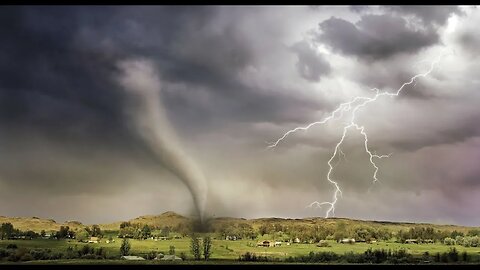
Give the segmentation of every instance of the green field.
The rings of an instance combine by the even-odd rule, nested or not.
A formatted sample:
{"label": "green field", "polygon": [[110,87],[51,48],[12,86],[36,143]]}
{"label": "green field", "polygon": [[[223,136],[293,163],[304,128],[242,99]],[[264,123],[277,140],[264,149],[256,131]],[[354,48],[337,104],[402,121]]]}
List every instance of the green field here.
{"label": "green field", "polygon": [[[218,240],[213,240],[212,248],[213,252],[211,260],[237,260],[239,256],[247,252],[254,253],[258,255],[281,259],[290,256],[306,255],[310,252],[331,251],[339,254],[343,254],[347,252],[362,253],[370,248],[374,249],[386,249],[397,250],[403,248],[413,255],[421,256],[425,251],[431,254],[447,252],[451,246],[440,244],[404,244],[389,242],[381,242],[370,244],[365,243],[345,244],[341,244],[334,241],[330,241],[330,247],[318,247],[314,244],[292,244],[288,246],[284,243],[279,247],[262,247],[250,246],[256,244],[256,241],[240,240],[236,241]],[[151,240],[130,240],[131,246],[130,254],[135,255],[144,256],[153,251],[160,252],[167,254],[170,246],[175,246],[175,250],[177,255],[183,252],[187,255],[187,258],[192,259],[190,251],[190,238],[181,238],[183,239],[161,240],[157,241]],[[15,244],[20,248],[32,249],[36,248],[51,249],[52,251],[65,252],[68,246],[76,247],[79,249],[86,244],[78,242],[74,240],[57,240],[38,239],[34,240],[4,240],[0,241],[0,248],[5,248],[9,244]],[[106,244],[104,240],[100,243],[87,244],[89,245],[96,248],[102,247],[107,250],[107,257],[121,257],[119,252],[121,240],[117,238],[115,242]],[[460,252],[466,251],[469,255],[480,256],[480,247],[466,247],[455,245],[456,249]]]}

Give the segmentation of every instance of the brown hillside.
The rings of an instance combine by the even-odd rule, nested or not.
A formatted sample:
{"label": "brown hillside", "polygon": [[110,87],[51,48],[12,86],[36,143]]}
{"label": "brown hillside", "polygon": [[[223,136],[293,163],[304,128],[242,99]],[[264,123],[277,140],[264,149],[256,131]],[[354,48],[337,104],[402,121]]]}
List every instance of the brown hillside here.
{"label": "brown hillside", "polygon": [[0,223],[10,223],[15,227],[13,228],[19,229],[23,231],[32,230],[39,233],[43,230],[47,232],[54,231],[58,231],[60,228],[60,226],[69,226],[72,230],[77,230],[86,226],[77,221],[71,221],[64,223],[58,223],[52,219],[44,219],[36,217],[10,217],[0,216]]}

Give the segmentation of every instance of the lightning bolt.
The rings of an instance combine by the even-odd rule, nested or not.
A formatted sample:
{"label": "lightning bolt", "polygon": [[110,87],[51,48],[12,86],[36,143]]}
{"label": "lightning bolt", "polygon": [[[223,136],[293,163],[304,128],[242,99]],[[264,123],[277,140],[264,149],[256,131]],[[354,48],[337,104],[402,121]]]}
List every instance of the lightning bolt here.
{"label": "lightning bolt", "polygon": [[426,72],[414,75],[410,80],[404,83],[394,92],[382,91],[376,88],[370,89],[376,93],[373,97],[359,96],[354,97],[349,101],[341,104],[325,118],[323,120],[314,122],[302,127],[297,127],[286,132],[278,139],[267,147],[270,148],[274,148],[291,134],[300,131],[305,131],[316,125],[322,125],[336,118],[336,116],[342,117],[344,113],[350,111],[351,115],[350,121],[344,124],[342,136],[335,146],[333,153],[327,163],[329,167],[327,175],[327,179],[335,188],[332,200],[321,202],[315,201],[305,207],[308,208],[313,208],[311,207],[321,208],[326,205],[329,207],[326,212],[325,218],[329,218],[330,214],[335,215],[335,206],[338,200],[338,196],[342,196],[342,192],[337,182],[331,176],[333,169],[336,165],[332,166],[332,162],[336,156],[340,153],[345,159],[345,155],[340,148],[344,141],[350,129],[354,129],[364,136],[364,145],[365,151],[369,156],[369,160],[374,170],[373,177],[373,184],[378,181],[377,175],[379,168],[375,162],[375,160],[390,157],[393,153],[385,155],[379,155],[371,151],[368,144],[368,137],[364,127],[356,123],[356,114],[360,109],[384,96],[394,97],[399,95],[405,87],[414,83],[416,84],[418,79],[428,76],[433,71],[435,67],[445,55],[441,55],[432,62],[429,69]]}

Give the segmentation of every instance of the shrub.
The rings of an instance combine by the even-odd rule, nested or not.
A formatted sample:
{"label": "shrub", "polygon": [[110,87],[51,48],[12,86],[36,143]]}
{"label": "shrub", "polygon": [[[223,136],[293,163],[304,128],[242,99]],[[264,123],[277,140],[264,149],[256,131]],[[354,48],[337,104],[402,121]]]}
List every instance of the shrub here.
{"label": "shrub", "polygon": [[50,258],[48,259],[53,260],[58,260],[63,258],[64,256],[65,255],[61,252],[54,252],[50,253]]}
{"label": "shrub", "polygon": [[97,257],[96,255],[92,254],[87,254],[82,256],[81,255],[81,259],[96,259]]}
{"label": "shrub", "polygon": [[106,258],[106,250],[102,247],[98,248],[95,252],[95,255],[101,258],[102,259]]}
{"label": "shrub", "polygon": [[8,244],[6,248],[9,249],[17,249],[18,248],[16,244]]}
{"label": "shrub", "polygon": [[7,250],[2,248],[0,248],[0,259],[8,257],[10,254],[11,253]]}
{"label": "shrub", "polygon": [[467,262],[469,258],[466,251],[464,251],[461,256],[462,260],[465,262]]}
{"label": "shrub", "polygon": [[269,258],[265,256],[256,256],[256,254],[254,253],[246,252],[246,253],[242,255],[239,257],[239,261],[243,261],[260,262],[268,262],[269,260]]}
{"label": "shrub", "polygon": [[169,255],[175,255],[175,246],[171,245],[169,248]]}
{"label": "shrub", "polygon": [[20,257],[20,261],[32,261],[34,259],[32,255],[29,253],[25,253],[24,255]]}
{"label": "shrub", "polygon": [[448,237],[444,239],[444,244],[447,245],[455,245],[456,243],[455,239]]}
{"label": "shrub", "polygon": [[29,252],[35,261],[36,260],[45,260],[49,258],[49,254],[43,249],[33,249]]}
{"label": "shrub", "polygon": [[157,256],[157,252],[155,251],[151,251],[147,254],[146,255],[146,259],[148,260],[152,260],[156,258]]}
{"label": "shrub", "polygon": [[327,241],[323,240],[321,240],[317,245],[317,246],[322,247],[330,247],[330,245]]}
{"label": "shrub", "polygon": [[452,262],[458,262],[459,258],[459,255],[457,250],[455,249],[457,248],[451,248],[447,254],[448,258],[449,261]]}

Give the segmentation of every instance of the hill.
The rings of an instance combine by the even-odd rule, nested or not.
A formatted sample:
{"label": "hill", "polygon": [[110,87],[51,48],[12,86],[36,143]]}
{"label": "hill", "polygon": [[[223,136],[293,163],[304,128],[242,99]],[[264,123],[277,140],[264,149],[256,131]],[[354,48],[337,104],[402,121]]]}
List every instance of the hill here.
{"label": "hill", "polygon": [[10,217],[0,216],[0,223],[11,223],[16,229],[20,229],[22,231],[32,230],[39,233],[43,230],[47,232],[54,231],[58,231],[60,228],[60,226],[69,226],[72,230],[77,230],[85,227],[86,226],[77,221],[68,221],[64,223],[58,223],[52,219],[44,219],[37,217]]}
{"label": "hill", "polygon": [[[192,221],[188,218],[171,211],[168,211],[160,215],[144,215],[127,221],[133,224],[149,225],[155,227],[163,227],[167,226],[174,227],[178,226],[180,224],[187,224]],[[108,224],[101,224],[99,225],[102,230],[118,230],[120,225],[123,222],[121,221]]]}
{"label": "hill", "polygon": [[[279,225],[286,228],[292,228],[296,226],[306,226],[310,227],[315,226],[328,227],[333,229],[337,228],[341,223],[345,228],[360,227],[368,227],[376,229],[387,229],[391,231],[408,230],[415,227],[431,227],[437,230],[467,232],[472,229],[480,229],[480,227],[472,227],[456,225],[444,225],[421,223],[379,221],[357,220],[345,218],[328,218],[312,217],[300,219],[282,218],[264,218],[250,219],[230,217],[216,217],[208,219],[208,223],[212,228],[216,228],[226,225],[230,225],[249,224],[256,230],[263,225],[272,226]],[[32,230],[38,232],[42,230],[48,231],[59,230],[60,226],[68,226],[74,230],[89,226],[77,221],[67,221],[63,223],[58,223],[54,220],[35,217],[10,217],[0,216],[0,223],[10,222],[17,228],[21,230]],[[132,224],[148,225],[159,228],[167,226],[171,227],[175,227],[181,224],[191,224],[192,219],[181,215],[171,211],[158,215],[144,215],[128,220]],[[122,221],[105,224],[98,224],[102,230],[117,231]]]}

